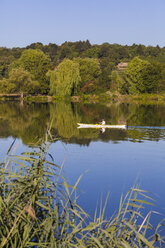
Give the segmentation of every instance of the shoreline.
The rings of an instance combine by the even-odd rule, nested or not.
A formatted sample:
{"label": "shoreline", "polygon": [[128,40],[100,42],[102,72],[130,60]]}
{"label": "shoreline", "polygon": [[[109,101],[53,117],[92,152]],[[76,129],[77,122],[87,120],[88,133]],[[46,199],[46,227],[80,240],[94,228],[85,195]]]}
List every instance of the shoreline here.
{"label": "shoreline", "polygon": [[24,95],[24,97],[21,96],[21,94],[0,94],[0,101],[4,102],[7,101],[11,101],[30,102],[47,103],[51,102],[64,101],[69,101],[77,103],[81,102],[82,103],[107,103],[111,102],[128,103],[160,103],[165,104],[165,93],[161,94],[151,94],[131,95],[121,95],[107,92],[105,93],[94,95],[86,95],[78,96],[64,97],[45,95]]}

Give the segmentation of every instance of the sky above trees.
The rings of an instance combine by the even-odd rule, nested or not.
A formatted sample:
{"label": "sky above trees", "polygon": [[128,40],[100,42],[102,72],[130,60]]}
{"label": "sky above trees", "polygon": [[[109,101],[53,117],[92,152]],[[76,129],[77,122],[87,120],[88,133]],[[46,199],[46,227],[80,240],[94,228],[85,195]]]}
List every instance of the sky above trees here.
{"label": "sky above trees", "polygon": [[165,22],[165,0],[81,0],[0,0],[0,46],[13,47],[23,47],[35,42],[41,42],[44,44],[53,43],[60,44],[66,41],[90,40],[91,44],[101,44],[105,42],[111,43],[116,43],[124,45],[132,45],[132,43],[156,46],[157,44],[162,47],[165,46],[165,34],[164,30]]}

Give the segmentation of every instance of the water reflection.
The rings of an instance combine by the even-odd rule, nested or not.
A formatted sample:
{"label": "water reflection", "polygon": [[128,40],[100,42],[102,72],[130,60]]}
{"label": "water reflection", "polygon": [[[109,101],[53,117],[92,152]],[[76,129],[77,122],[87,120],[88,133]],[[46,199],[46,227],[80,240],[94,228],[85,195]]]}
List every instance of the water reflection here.
{"label": "water reflection", "polygon": [[24,144],[29,144],[33,142],[36,142],[39,138],[44,137],[44,134],[46,130],[47,123],[48,123],[50,119],[49,114],[49,106],[46,104],[39,105],[37,104],[25,104],[22,107],[19,103],[15,102],[11,102],[13,103],[0,103],[0,136],[1,138],[5,138],[11,136],[19,138],[21,138]]}
{"label": "water reflection", "polygon": [[[92,214],[95,209],[97,201],[103,191],[106,195],[109,191],[115,192],[115,197],[113,194],[113,206],[111,206],[111,212],[106,215],[112,214],[118,204],[123,187],[127,191],[134,183],[138,175],[142,184],[145,189],[160,195],[159,205],[164,206],[164,142],[155,143],[159,140],[165,140],[165,129],[155,129],[149,127],[165,127],[165,106],[161,105],[153,105],[117,104],[119,103],[106,105],[100,104],[88,104],[59,102],[55,104],[51,103],[47,104],[26,103],[22,106],[17,102],[8,102],[6,103],[0,103],[0,137],[2,142],[0,154],[4,155],[13,140],[9,138],[9,142],[6,145],[3,139],[11,136],[16,138],[20,138],[25,145],[28,145],[37,142],[39,138],[43,138],[48,127],[52,124],[52,135],[63,142],[58,141],[52,145],[51,153],[56,160],[57,164],[61,165],[65,157],[67,157],[67,161],[65,165],[65,174],[70,180],[70,184],[74,185],[80,175],[86,171],[90,171],[84,177],[80,183],[80,188],[84,192],[88,192],[80,198],[80,205],[90,214]],[[97,123],[104,118],[107,124],[119,124],[128,123],[128,129],[105,129],[105,131],[94,129],[77,129],[77,123]],[[23,147],[19,147],[21,154]],[[156,142],[148,142],[148,140],[152,141]],[[72,145],[64,145],[68,143]]]}
{"label": "water reflection", "polygon": [[[165,126],[165,118],[164,114],[165,110],[165,105],[148,105],[126,104],[110,104],[106,105],[100,104],[88,104],[64,102],[46,104],[26,103],[22,106],[17,102],[9,102],[5,103],[0,103],[0,137],[5,138],[11,136],[21,138],[24,144],[28,145],[34,143],[40,138],[44,137],[46,130],[52,122],[52,134],[67,143],[74,143],[82,145],[88,145],[92,141],[97,141],[101,140],[105,142],[111,141],[116,142],[127,140],[135,142],[141,142],[144,140],[153,140],[158,141],[165,138],[165,129],[155,129],[149,127],[161,126]],[[107,129],[103,130],[91,129],[77,129],[77,122],[88,123],[97,123],[104,118],[107,124],[121,124],[128,123],[128,130]]]}

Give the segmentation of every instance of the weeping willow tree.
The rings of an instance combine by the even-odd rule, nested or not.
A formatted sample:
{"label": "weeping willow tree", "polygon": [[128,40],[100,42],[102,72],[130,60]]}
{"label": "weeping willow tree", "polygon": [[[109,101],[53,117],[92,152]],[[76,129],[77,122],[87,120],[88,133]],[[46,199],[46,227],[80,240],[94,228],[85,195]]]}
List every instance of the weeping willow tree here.
{"label": "weeping willow tree", "polygon": [[48,72],[47,75],[50,79],[50,94],[60,96],[69,96],[73,95],[81,79],[80,77],[79,70],[79,65],[77,62],[69,60],[70,59],[64,59],[55,70],[51,71]]}

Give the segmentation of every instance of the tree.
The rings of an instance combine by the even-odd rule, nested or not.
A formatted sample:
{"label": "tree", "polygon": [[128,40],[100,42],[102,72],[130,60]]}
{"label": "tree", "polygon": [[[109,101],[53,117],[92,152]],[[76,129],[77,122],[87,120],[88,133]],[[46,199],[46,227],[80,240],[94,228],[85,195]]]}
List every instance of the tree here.
{"label": "tree", "polygon": [[85,52],[84,50],[83,57],[95,58],[98,58],[99,52],[99,47],[95,46],[92,47],[87,50]]}
{"label": "tree", "polygon": [[111,79],[110,82],[110,90],[113,92],[119,92],[121,94],[127,94],[128,92],[128,84],[126,80],[125,79],[124,75],[123,75],[116,70],[115,70],[113,71],[112,71],[110,79]]}
{"label": "tree", "polygon": [[34,94],[39,92],[40,88],[40,85],[38,81],[34,80],[31,74],[27,71],[22,68],[17,68],[19,69],[13,69],[9,74],[9,83],[15,84],[15,92],[21,92]]}
{"label": "tree", "polygon": [[41,42],[35,42],[37,43],[33,43],[26,47],[26,49],[35,49],[36,50],[37,49],[42,50],[44,46]]}
{"label": "tree", "polygon": [[0,78],[1,80],[4,76],[5,77],[6,72],[8,68],[8,66],[2,61],[0,61]]}
{"label": "tree", "polygon": [[126,80],[128,81],[129,85],[129,92],[130,94],[147,93],[151,93],[156,91],[158,87],[159,81],[161,77],[161,74],[159,68],[154,66],[154,65],[147,61],[141,59],[137,57],[135,57],[128,65],[127,69],[125,70]]}
{"label": "tree", "polygon": [[116,69],[115,68],[115,64],[112,62],[110,62],[108,58],[104,58],[100,59],[100,61],[101,73],[99,77],[99,82],[100,86],[108,89],[110,86],[110,82],[112,70]]}
{"label": "tree", "polygon": [[80,77],[79,70],[79,65],[76,61],[72,61],[68,59],[64,59],[55,70],[51,71],[48,72],[47,75],[49,77],[50,81],[50,92],[52,95],[63,96],[69,96],[73,95],[81,79]]}
{"label": "tree", "polygon": [[89,41],[90,40],[85,40],[87,41],[78,41],[74,43],[74,50],[80,54],[85,51],[91,47],[91,45]]}
{"label": "tree", "polygon": [[0,80],[0,93],[13,93],[15,90],[15,84],[11,83],[10,83],[8,79],[4,78],[5,79]]}
{"label": "tree", "polygon": [[101,71],[99,61],[98,59],[90,58],[79,58],[75,59],[79,64],[80,72],[81,82],[80,87],[82,88],[85,84],[89,84],[89,82],[93,84],[94,84],[95,87],[98,82],[99,76],[101,73]]}
{"label": "tree", "polygon": [[39,90],[40,85],[38,81],[33,80],[32,75],[27,71],[26,71],[22,68],[17,68],[12,70],[11,70],[9,74],[9,78],[8,79],[4,79],[0,81],[0,92],[3,93],[18,93],[22,92],[27,93],[37,93]]}
{"label": "tree", "polygon": [[50,58],[46,55],[40,50],[37,50],[30,49],[23,51],[23,52],[20,58],[16,61],[15,61],[11,67],[11,69],[14,67],[21,67],[32,74],[35,81],[38,81],[40,84],[40,93],[43,94],[47,93],[49,90],[49,83],[47,79],[46,74],[49,69],[51,69],[51,62]]}
{"label": "tree", "polygon": [[100,47],[100,49],[98,57],[100,58],[104,57],[108,57],[109,55],[109,51],[110,47],[109,43],[103,43]]}

